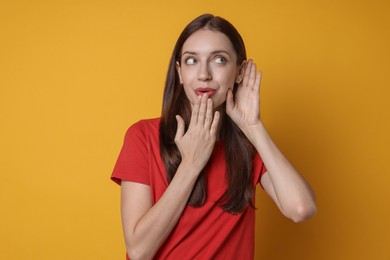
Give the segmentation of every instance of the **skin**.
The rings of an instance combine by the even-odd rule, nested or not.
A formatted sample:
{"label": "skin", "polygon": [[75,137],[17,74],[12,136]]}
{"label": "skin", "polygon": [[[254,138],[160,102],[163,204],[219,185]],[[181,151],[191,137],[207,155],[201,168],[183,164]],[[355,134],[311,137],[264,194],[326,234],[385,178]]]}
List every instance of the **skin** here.
{"label": "skin", "polygon": [[205,29],[201,29],[192,34],[186,41],[182,48],[182,54],[181,61],[176,63],[176,67],[180,80],[183,84],[185,92],[191,103],[193,105],[197,97],[196,88],[203,88],[207,87],[216,90],[215,94],[210,97],[213,101],[214,109],[219,108],[226,100],[228,90],[233,88],[235,82],[242,71],[242,66],[237,66],[237,57],[232,44],[228,38],[222,33]]}
{"label": "skin", "polygon": [[[175,142],[182,156],[182,160],[175,175],[167,189],[156,204],[152,205],[151,191],[149,186],[137,183],[122,181],[121,198],[122,219],[127,251],[131,259],[151,259],[176,225],[186,205],[197,178],[211,156],[218,134],[221,115],[218,110],[226,103],[226,113],[237,125],[252,143],[263,160],[267,168],[267,173],[260,179],[265,191],[273,200],[283,214],[295,222],[301,222],[313,216],[316,211],[315,198],[311,188],[280,151],[269,136],[260,118],[260,100],[259,96],[261,76],[252,60],[237,66],[235,53],[230,41],[224,34],[206,29],[201,29],[190,36],[183,46],[181,61],[176,64],[177,71],[182,82],[186,94],[192,105],[192,113],[190,123],[186,132],[183,119],[177,114],[178,128],[175,138]],[[215,90],[209,98],[207,94],[198,95],[195,90],[200,87],[209,87]],[[234,99],[232,89],[235,82],[240,83]],[[225,59],[220,58],[224,55]]]}

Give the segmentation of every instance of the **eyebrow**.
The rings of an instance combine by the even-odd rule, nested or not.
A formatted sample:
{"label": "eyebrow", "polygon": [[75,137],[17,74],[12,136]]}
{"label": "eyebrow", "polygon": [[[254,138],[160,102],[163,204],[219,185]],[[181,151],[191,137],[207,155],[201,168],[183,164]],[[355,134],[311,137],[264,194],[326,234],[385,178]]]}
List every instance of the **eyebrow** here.
{"label": "eyebrow", "polygon": [[[211,54],[223,53],[228,55],[230,56],[229,52],[225,50],[214,50],[216,51],[212,51]],[[192,55],[196,55],[199,53],[191,51],[190,51],[186,51],[182,53],[182,56],[186,54]]]}

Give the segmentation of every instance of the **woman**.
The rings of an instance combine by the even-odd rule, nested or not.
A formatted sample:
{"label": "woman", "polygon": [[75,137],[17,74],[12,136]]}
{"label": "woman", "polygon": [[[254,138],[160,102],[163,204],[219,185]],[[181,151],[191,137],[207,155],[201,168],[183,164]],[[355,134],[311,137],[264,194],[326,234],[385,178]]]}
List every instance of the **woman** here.
{"label": "woman", "polygon": [[142,120],[130,127],[111,178],[121,185],[121,207],[123,227],[128,257],[135,259],[253,259],[254,249],[254,195],[255,187],[259,182],[284,215],[296,222],[308,219],[316,212],[315,198],[311,189],[274,144],[261,123],[259,93],[261,76],[252,60],[247,61],[244,43],[236,29],[226,20],[206,13],[192,21],[184,30],[177,41],[169,66],[164,95],[161,118]]}

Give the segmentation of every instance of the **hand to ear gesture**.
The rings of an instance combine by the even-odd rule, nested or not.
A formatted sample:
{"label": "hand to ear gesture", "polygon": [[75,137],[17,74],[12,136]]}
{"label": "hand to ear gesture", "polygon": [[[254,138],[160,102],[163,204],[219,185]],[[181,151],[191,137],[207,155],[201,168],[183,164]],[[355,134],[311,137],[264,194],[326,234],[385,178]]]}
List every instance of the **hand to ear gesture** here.
{"label": "hand to ear gesture", "polygon": [[260,122],[260,98],[259,94],[261,78],[261,72],[256,72],[256,64],[250,59],[246,64],[244,78],[238,87],[234,98],[233,93],[231,89],[229,89],[227,97],[226,106],[226,112],[240,129],[247,135],[249,129],[255,125]]}

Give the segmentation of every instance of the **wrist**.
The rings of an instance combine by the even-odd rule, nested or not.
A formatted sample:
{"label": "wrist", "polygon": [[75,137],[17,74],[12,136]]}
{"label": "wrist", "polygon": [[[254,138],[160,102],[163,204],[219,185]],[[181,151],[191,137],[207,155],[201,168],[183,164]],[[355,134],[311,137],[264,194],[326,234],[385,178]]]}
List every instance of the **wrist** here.
{"label": "wrist", "polygon": [[182,160],[180,164],[179,165],[177,172],[182,172],[187,176],[193,176],[197,178],[197,177],[201,171],[200,167],[197,167],[195,163],[192,163],[186,160]]}
{"label": "wrist", "polygon": [[257,138],[263,133],[265,132],[265,128],[261,120],[260,119],[257,123],[250,125],[247,126],[243,131],[246,136],[251,143],[253,144],[255,143]]}

